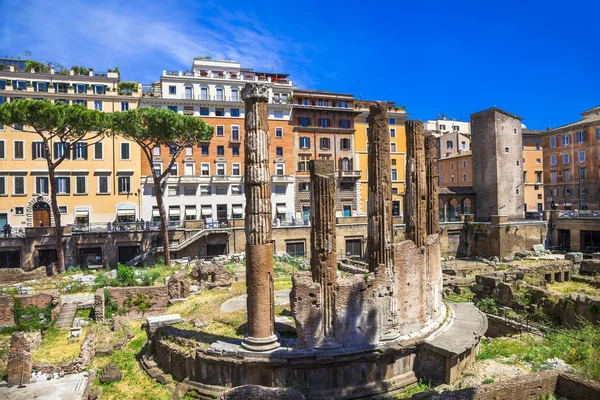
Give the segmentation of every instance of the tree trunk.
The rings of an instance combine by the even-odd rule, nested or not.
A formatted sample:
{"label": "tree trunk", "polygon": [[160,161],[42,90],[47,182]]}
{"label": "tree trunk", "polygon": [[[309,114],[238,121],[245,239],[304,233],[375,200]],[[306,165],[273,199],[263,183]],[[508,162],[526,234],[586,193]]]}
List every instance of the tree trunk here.
{"label": "tree trunk", "polygon": [[163,198],[163,192],[161,183],[158,179],[154,179],[154,184],[156,191],[156,197],[159,214],[161,222],[161,232],[163,247],[164,259],[164,263],[166,266],[170,266],[170,260],[169,243],[167,223],[166,215],[164,207]]}
{"label": "tree trunk", "polygon": [[51,203],[51,209],[54,217],[55,227],[56,254],[57,256],[57,273],[65,273],[65,265],[63,247],[63,232],[62,228],[60,211],[57,202],[57,189],[55,179],[55,171],[54,167],[49,166],[48,175],[49,173],[49,180]]}

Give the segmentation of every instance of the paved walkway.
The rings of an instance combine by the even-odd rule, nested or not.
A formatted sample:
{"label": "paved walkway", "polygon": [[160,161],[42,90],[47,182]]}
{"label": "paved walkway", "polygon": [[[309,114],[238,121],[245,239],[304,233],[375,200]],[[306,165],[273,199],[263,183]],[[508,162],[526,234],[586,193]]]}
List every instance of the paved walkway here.
{"label": "paved walkway", "polygon": [[29,400],[33,399],[42,400],[81,400],[88,378],[82,373],[78,374],[70,375],[60,379],[55,379],[35,383],[27,384],[25,388],[20,389],[16,387],[6,388],[0,388],[0,399],[7,400]]}
{"label": "paved walkway", "polygon": [[94,293],[78,293],[80,294],[61,295],[61,304],[72,303],[80,303],[89,305],[93,307],[94,303]]}
{"label": "paved walkway", "polygon": [[[221,312],[233,312],[241,310],[245,310],[247,307],[247,295],[246,294],[230,299],[223,303],[220,308]],[[290,300],[289,295],[291,290],[288,289],[284,290],[274,291],[275,303],[277,305],[282,305],[289,304]]]}
{"label": "paved walkway", "polygon": [[73,321],[78,307],[78,303],[68,303],[63,305],[62,309],[56,321],[55,326],[62,329],[71,329]]}

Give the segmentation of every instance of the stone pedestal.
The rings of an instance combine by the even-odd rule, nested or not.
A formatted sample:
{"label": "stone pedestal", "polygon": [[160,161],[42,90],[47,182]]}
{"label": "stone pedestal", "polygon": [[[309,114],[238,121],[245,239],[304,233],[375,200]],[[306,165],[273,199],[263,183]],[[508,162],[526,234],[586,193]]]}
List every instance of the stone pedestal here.
{"label": "stone pedestal", "polygon": [[272,240],[270,167],[269,162],[269,147],[270,143],[268,127],[268,86],[257,83],[247,83],[242,91],[242,97],[245,102],[245,151],[246,239],[246,247],[248,331],[242,343],[242,348],[253,351],[268,351],[280,346],[274,331],[273,246]]}

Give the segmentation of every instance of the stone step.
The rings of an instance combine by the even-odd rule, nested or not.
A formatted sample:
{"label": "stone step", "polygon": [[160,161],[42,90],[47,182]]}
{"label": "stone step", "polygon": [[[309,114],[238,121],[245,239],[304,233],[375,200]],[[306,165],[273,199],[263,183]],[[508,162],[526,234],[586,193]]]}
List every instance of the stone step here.
{"label": "stone step", "polygon": [[72,324],[75,317],[76,312],[78,308],[78,304],[74,303],[68,303],[64,304],[58,317],[55,323],[55,327],[62,329],[68,329],[72,327]]}

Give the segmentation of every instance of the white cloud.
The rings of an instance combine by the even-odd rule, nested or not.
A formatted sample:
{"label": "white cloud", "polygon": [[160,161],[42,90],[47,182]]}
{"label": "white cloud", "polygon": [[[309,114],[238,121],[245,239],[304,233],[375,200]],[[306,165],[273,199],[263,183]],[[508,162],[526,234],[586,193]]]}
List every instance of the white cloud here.
{"label": "white cloud", "polygon": [[[125,4],[113,1],[94,2],[90,1],[51,2],[40,0],[30,0],[26,2],[3,3],[9,15],[23,15],[25,18],[14,18],[10,24],[6,24],[0,42],[1,47],[20,53],[27,48],[33,53],[32,58],[45,61],[50,60],[61,62],[67,66],[78,64],[93,66],[100,70],[119,65],[122,73],[127,77],[132,76],[141,80],[155,80],[162,69],[189,68],[195,56],[210,56],[214,59],[232,59],[240,62],[242,66],[290,73],[294,73],[287,67],[303,61],[302,46],[284,38],[280,38],[252,17],[211,4],[201,6],[177,2],[151,3],[147,1],[130,1]],[[292,75],[292,79],[301,79],[306,85],[309,77]],[[141,70],[137,73],[126,70],[127,66],[134,66]],[[179,4],[181,8],[177,9],[172,4]]]}

